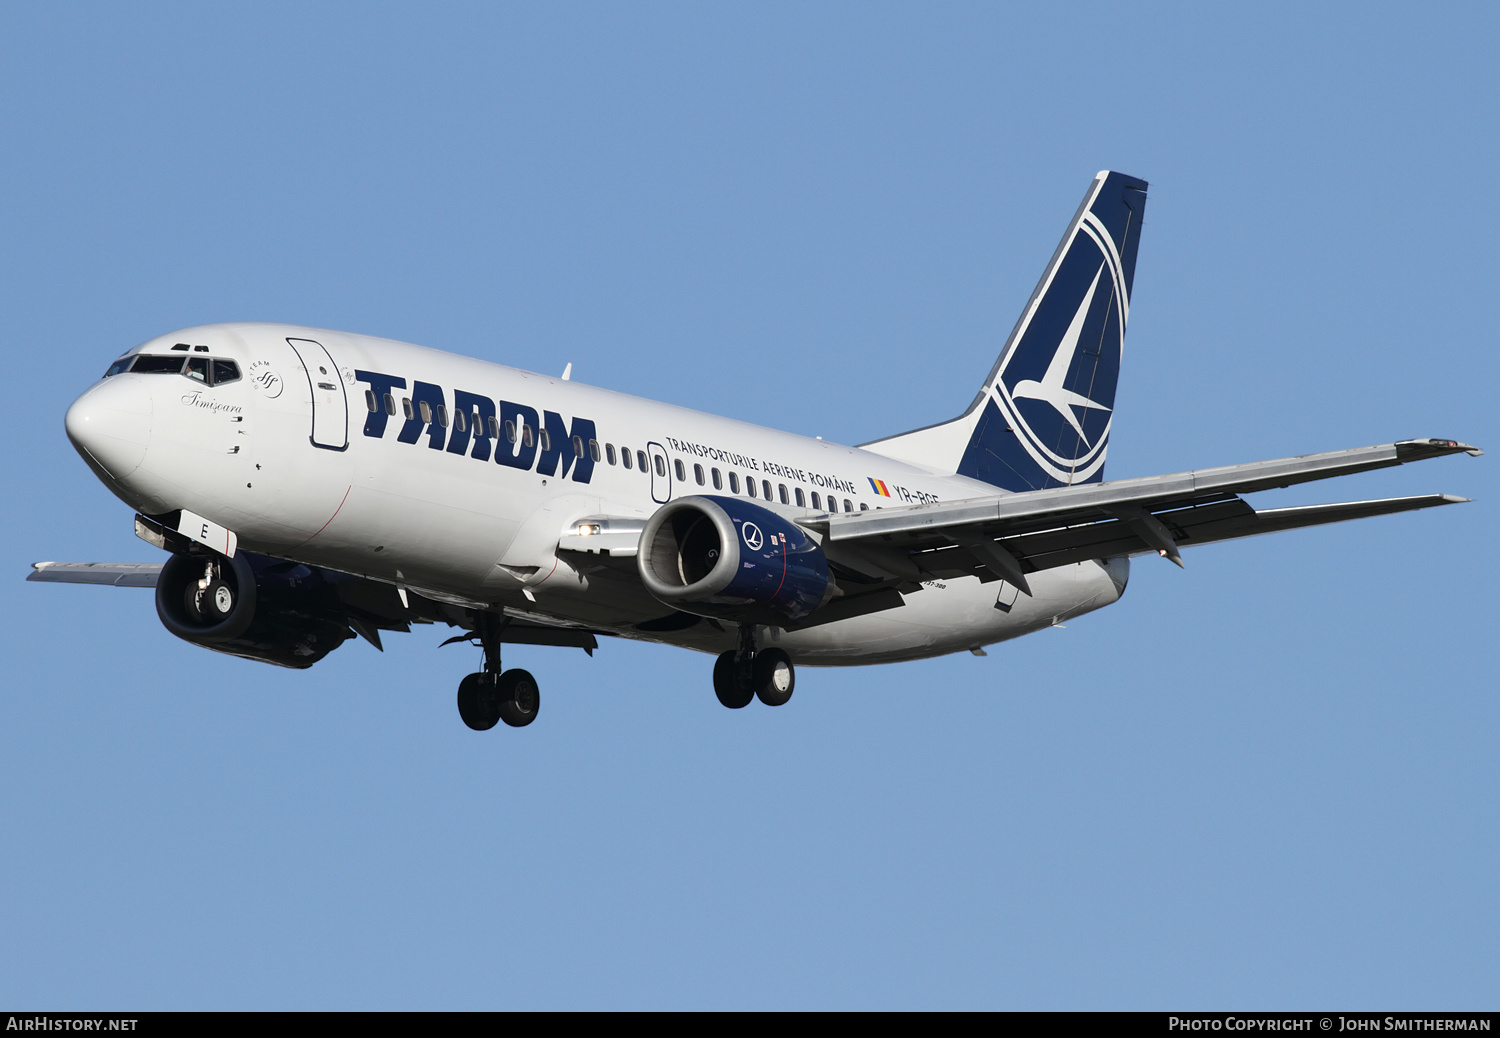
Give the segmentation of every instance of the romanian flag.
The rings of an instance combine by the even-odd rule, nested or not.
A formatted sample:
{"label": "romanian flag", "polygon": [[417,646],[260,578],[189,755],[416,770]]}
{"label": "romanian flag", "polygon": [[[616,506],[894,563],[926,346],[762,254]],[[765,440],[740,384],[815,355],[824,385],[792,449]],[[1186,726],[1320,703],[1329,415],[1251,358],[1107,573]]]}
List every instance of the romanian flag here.
{"label": "romanian flag", "polygon": [[867,478],[874,492],[882,496],[891,497],[890,493],[886,485],[883,481],[868,477]]}

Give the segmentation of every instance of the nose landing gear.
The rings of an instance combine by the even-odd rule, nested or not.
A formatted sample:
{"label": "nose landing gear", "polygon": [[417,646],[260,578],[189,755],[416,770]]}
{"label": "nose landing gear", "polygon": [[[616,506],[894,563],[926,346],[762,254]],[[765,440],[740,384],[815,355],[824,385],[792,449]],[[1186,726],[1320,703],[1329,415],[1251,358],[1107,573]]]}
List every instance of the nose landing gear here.
{"label": "nose landing gear", "polygon": [[206,625],[213,625],[224,621],[233,612],[237,597],[235,586],[226,577],[217,557],[206,560],[204,577],[185,586],[184,602],[188,615]]}
{"label": "nose landing gear", "polygon": [[539,709],[539,688],[533,676],[523,669],[502,670],[500,660],[499,618],[482,613],[476,631],[484,650],[484,670],[466,676],[459,685],[457,703],[461,718],[469,728],[480,731],[488,730],[501,720],[511,727],[523,727],[535,720]]}

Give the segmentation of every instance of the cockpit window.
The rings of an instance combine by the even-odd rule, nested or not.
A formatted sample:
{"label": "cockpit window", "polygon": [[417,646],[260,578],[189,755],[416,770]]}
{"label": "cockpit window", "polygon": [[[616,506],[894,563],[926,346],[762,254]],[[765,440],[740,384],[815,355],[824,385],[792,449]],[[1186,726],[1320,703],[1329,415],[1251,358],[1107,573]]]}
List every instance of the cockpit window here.
{"label": "cockpit window", "polygon": [[239,380],[241,375],[238,365],[232,360],[195,356],[188,357],[180,356],[146,355],[142,354],[122,358],[113,363],[107,371],[105,377],[127,372],[153,374],[181,374],[196,381],[211,385],[220,385]]}
{"label": "cockpit window", "polygon": [[167,374],[178,374],[182,372],[186,358],[179,356],[164,356],[138,355],[131,369],[132,373]]}

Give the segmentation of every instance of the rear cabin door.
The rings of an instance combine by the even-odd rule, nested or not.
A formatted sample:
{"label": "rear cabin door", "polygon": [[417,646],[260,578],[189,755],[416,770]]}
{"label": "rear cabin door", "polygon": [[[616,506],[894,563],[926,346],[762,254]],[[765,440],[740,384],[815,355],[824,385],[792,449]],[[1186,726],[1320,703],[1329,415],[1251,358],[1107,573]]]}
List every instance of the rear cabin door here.
{"label": "rear cabin door", "polygon": [[348,402],[343,381],[331,356],[322,344],[308,339],[288,338],[287,342],[297,354],[303,366],[311,390],[312,416],[310,441],[316,447],[343,452],[348,446]]}

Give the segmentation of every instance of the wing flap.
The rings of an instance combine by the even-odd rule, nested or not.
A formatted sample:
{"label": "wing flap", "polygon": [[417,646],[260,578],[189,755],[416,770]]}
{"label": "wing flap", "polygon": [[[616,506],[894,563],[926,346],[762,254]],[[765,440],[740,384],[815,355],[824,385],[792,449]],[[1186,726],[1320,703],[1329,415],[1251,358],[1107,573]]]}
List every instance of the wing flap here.
{"label": "wing flap", "polygon": [[[1238,498],[1159,513],[1155,517],[1166,529],[1177,547],[1182,548],[1244,537],[1463,502],[1468,500],[1451,495],[1425,495],[1421,496],[1257,510]],[[1161,551],[1155,543],[1148,542],[1126,517],[1006,537],[994,542],[997,549],[1014,556],[1025,573],[1054,568],[1094,559]],[[912,559],[922,570],[935,576],[953,578],[970,572],[981,561],[958,544],[914,553]]]}

